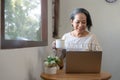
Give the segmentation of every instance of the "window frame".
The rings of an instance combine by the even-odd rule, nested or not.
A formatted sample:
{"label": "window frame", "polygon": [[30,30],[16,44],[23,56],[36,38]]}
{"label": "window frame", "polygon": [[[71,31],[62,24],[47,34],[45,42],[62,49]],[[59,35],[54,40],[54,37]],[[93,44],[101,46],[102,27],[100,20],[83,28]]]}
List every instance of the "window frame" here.
{"label": "window frame", "polygon": [[5,40],[5,31],[4,33],[5,28],[5,24],[3,23],[5,23],[4,16],[4,8],[5,0],[1,0],[1,32],[0,30],[1,35],[0,36],[1,40],[0,45],[1,49],[9,49],[18,48],[31,47],[46,46],[48,45],[48,25],[47,16],[48,18],[47,13],[47,0],[40,0],[41,2],[41,18],[42,22],[41,20],[42,24],[42,41],[33,41],[19,40]]}

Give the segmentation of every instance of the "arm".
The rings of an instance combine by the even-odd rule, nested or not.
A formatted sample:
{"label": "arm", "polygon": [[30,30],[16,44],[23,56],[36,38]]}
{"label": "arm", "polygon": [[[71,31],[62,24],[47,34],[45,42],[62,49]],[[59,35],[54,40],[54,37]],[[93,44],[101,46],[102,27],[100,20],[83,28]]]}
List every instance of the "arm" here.
{"label": "arm", "polygon": [[102,49],[95,35],[93,35],[92,38],[92,42],[91,46],[93,51],[102,51]]}
{"label": "arm", "polygon": [[[59,65],[60,69],[62,69],[64,65],[63,66],[64,62],[63,61],[66,55],[66,50],[64,49],[57,49],[56,46],[56,41],[53,41],[52,43],[52,47],[53,51],[55,54],[55,55],[59,57],[61,61],[58,65]],[[64,37],[63,35],[62,40],[64,40],[63,37]]]}

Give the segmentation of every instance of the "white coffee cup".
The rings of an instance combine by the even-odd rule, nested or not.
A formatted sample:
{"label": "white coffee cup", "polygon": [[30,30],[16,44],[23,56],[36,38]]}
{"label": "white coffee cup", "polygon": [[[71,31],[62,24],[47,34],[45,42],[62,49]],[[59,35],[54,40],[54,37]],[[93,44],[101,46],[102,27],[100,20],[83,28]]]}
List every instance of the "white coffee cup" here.
{"label": "white coffee cup", "polygon": [[56,39],[56,48],[59,48],[64,49],[64,40],[58,39]]}

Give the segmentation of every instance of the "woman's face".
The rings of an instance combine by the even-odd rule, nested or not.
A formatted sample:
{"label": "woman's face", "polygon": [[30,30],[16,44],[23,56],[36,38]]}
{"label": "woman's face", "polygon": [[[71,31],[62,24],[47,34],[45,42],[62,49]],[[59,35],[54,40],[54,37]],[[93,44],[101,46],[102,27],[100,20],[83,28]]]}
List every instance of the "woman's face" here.
{"label": "woman's face", "polygon": [[71,24],[73,25],[74,31],[77,31],[79,33],[84,33],[82,32],[86,31],[87,22],[87,18],[85,14],[83,13],[79,13],[74,16],[74,20],[71,20]]}

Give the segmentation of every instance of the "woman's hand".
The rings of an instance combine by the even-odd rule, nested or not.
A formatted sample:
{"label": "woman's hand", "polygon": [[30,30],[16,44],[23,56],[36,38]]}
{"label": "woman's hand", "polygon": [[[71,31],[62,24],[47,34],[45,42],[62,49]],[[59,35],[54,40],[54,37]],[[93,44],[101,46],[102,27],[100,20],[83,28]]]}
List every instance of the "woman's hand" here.
{"label": "woman's hand", "polygon": [[52,44],[52,49],[56,49],[56,41],[53,41]]}

